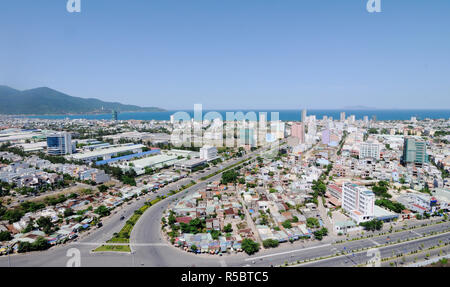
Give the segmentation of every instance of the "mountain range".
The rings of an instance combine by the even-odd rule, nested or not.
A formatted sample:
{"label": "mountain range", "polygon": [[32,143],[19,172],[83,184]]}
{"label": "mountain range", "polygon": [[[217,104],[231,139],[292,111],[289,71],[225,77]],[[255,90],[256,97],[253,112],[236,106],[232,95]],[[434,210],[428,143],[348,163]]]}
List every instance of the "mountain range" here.
{"label": "mountain range", "polygon": [[0,114],[13,115],[53,115],[76,114],[83,114],[108,113],[114,110],[121,112],[158,112],[166,110],[155,107],[143,107],[132,105],[127,105],[116,102],[107,102],[92,98],[86,98],[74,97],[52,89],[47,87],[43,87],[20,91],[7,86],[0,86]]}

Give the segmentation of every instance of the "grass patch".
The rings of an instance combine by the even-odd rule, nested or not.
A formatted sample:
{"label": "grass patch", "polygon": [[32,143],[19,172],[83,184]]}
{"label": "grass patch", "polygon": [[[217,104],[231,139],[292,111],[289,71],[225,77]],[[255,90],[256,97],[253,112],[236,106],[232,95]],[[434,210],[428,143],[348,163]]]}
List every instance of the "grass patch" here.
{"label": "grass patch", "polygon": [[109,243],[129,243],[129,239],[123,238],[118,238],[114,237],[109,240],[105,242]]}
{"label": "grass patch", "polygon": [[146,202],[143,206],[136,210],[129,220],[127,220],[123,228],[109,240],[108,239],[107,243],[129,243],[129,240],[131,232],[134,226],[145,211],[154,204],[164,199],[166,197],[160,197],[150,202]]}
{"label": "grass patch", "polygon": [[128,245],[103,245],[92,251],[95,252],[113,251],[116,252],[131,252],[130,246]]}

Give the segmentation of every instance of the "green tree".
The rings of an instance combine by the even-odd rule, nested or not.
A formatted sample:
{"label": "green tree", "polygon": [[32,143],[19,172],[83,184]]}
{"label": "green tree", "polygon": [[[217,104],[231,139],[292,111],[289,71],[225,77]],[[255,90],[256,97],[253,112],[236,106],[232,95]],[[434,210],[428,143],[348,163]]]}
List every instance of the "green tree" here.
{"label": "green tree", "polygon": [[310,217],[312,218],[307,218],[307,227],[312,228],[318,228],[320,226],[319,221],[317,218]]}
{"label": "green tree", "polygon": [[8,231],[1,231],[0,234],[0,241],[8,241],[12,239],[11,233]]}
{"label": "green tree", "polygon": [[50,217],[43,217],[41,216],[36,222],[41,229],[47,234],[51,234],[53,231],[54,225],[52,222]]}
{"label": "green tree", "polygon": [[229,233],[227,232],[232,232],[233,231],[231,223],[230,223],[226,225],[223,230],[225,231],[223,232]]}
{"label": "green tree", "polygon": [[32,244],[30,242],[20,241],[18,247],[18,251],[19,253],[23,253],[27,252],[32,251]]}
{"label": "green tree", "polygon": [[98,190],[102,193],[103,193],[107,192],[108,188],[108,187],[104,185],[100,185],[98,188]]}
{"label": "green tree", "polygon": [[50,245],[47,240],[43,237],[38,237],[34,243],[33,241],[32,248],[34,250],[45,250],[49,248],[50,246]]}
{"label": "green tree", "polygon": [[95,213],[101,216],[101,217],[108,216],[110,213],[110,211],[106,206],[102,205],[98,207],[95,211]]}
{"label": "green tree", "polygon": [[242,249],[248,254],[250,255],[255,253],[259,251],[259,247],[260,249],[259,243],[255,242],[252,240],[248,238],[246,238],[242,241],[241,245]]}
{"label": "green tree", "polygon": [[74,211],[70,208],[66,208],[64,211],[64,217],[68,217],[74,215]]}
{"label": "green tree", "polygon": [[223,184],[234,183],[236,182],[239,175],[234,169],[233,169],[226,171],[222,173],[222,177],[221,182]]}
{"label": "green tree", "polygon": [[288,220],[287,220],[283,222],[282,225],[284,228],[292,228],[291,222]]}
{"label": "green tree", "polygon": [[280,243],[276,240],[272,239],[267,239],[263,241],[263,244],[264,248],[274,248],[278,246],[279,244]]}
{"label": "green tree", "polygon": [[221,237],[221,232],[217,230],[212,230],[211,232],[211,236],[213,240],[218,240],[219,238],[220,235]]}
{"label": "green tree", "polygon": [[322,238],[328,234],[328,229],[324,227],[325,228],[323,228],[319,230],[314,232],[314,235],[316,239],[320,240],[324,239]]}
{"label": "green tree", "polygon": [[381,230],[383,225],[383,221],[375,219],[370,221],[365,222],[361,222],[360,225],[364,227],[364,229],[370,231]]}

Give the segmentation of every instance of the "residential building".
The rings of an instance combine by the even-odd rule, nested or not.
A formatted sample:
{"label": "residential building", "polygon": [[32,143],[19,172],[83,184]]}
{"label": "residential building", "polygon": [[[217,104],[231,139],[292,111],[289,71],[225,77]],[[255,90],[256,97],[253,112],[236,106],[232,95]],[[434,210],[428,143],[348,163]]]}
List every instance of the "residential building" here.
{"label": "residential building", "polygon": [[363,142],[362,144],[361,142],[359,153],[359,159],[373,158],[374,159],[379,160],[380,158],[380,147],[379,143],[369,142]]}
{"label": "residential building", "polygon": [[300,124],[293,124],[291,127],[291,136],[295,138],[299,139],[299,144],[304,143],[305,139],[305,133],[304,124],[302,123]]}
{"label": "residential building", "polygon": [[344,210],[348,212],[351,218],[357,223],[371,220],[374,216],[374,210],[375,196],[373,192],[362,186],[359,186],[350,182],[344,182],[342,190],[342,206]]}

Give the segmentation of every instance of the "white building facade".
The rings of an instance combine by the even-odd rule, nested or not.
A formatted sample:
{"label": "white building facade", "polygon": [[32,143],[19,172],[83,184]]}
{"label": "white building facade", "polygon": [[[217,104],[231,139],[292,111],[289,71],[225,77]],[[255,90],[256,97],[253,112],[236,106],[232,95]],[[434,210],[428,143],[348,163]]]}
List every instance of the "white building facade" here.
{"label": "white building facade", "polygon": [[380,159],[380,144],[376,143],[368,142],[363,142],[365,143],[361,143],[360,147],[359,156],[360,159],[371,158],[378,160]]}
{"label": "white building facade", "polygon": [[200,150],[200,159],[209,161],[214,159],[217,158],[218,152],[216,147],[212,146],[204,145]]}
{"label": "white building facade", "polygon": [[349,213],[351,219],[358,223],[372,220],[374,217],[374,211],[375,197],[374,193],[366,188],[349,182],[345,182],[342,187],[342,205],[343,209]]}

